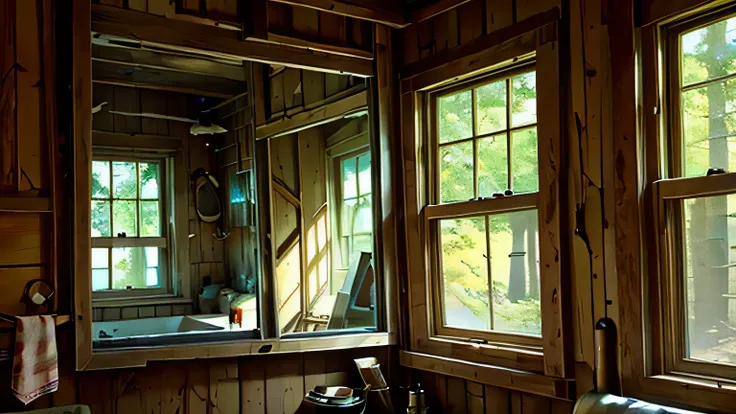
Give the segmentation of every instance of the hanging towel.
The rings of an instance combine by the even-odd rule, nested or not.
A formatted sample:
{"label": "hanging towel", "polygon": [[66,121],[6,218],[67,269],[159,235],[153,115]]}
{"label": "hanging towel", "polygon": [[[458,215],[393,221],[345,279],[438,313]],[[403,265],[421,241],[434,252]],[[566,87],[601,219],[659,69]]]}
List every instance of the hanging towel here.
{"label": "hanging towel", "polygon": [[26,405],[41,396],[56,391],[58,387],[58,378],[57,349],[55,335],[55,322],[53,317],[45,315],[18,317],[16,324],[16,330],[12,379],[12,388],[17,398]]}

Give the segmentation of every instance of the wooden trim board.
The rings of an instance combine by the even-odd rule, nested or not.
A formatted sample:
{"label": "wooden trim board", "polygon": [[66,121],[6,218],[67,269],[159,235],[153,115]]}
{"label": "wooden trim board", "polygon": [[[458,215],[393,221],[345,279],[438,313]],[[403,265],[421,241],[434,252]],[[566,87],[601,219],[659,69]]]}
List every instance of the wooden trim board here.
{"label": "wooden trim board", "polygon": [[256,139],[275,138],[284,135],[297,132],[342,118],[347,114],[367,109],[367,91],[363,91],[347,97],[324,105],[316,108],[298,113],[289,118],[269,123],[256,127]]}
{"label": "wooden trim board", "polygon": [[523,371],[471,362],[450,358],[415,352],[401,351],[400,356],[400,364],[406,367],[443,374],[477,382],[554,398],[569,400],[575,396],[569,391],[573,381]]}

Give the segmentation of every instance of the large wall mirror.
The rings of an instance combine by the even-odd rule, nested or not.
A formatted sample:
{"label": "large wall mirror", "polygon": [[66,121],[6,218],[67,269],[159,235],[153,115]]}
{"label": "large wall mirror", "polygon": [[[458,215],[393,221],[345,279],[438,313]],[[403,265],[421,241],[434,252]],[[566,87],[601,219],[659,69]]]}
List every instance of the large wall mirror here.
{"label": "large wall mirror", "polygon": [[[368,103],[368,81],[357,77],[251,63],[247,61],[202,55],[102,34],[93,34],[91,48],[92,111],[91,156],[89,163],[89,205],[89,235],[90,271],[85,293],[91,300],[90,340],[96,353],[175,345],[193,345],[215,342],[234,345],[226,351],[232,354],[251,352],[249,347],[236,345],[244,340],[271,341],[279,337],[378,332],[380,307],[385,302],[377,262],[377,195]],[[256,111],[260,105],[266,114],[263,125],[255,127]],[[256,99],[255,83],[266,97]],[[371,344],[384,344],[387,337]]]}
{"label": "large wall mirror", "polygon": [[92,335],[94,349],[104,349],[251,338],[260,338],[259,287],[259,247],[252,116],[250,62],[208,58],[144,46],[138,42],[97,34],[92,41],[93,116],[92,121],[91,255]]}

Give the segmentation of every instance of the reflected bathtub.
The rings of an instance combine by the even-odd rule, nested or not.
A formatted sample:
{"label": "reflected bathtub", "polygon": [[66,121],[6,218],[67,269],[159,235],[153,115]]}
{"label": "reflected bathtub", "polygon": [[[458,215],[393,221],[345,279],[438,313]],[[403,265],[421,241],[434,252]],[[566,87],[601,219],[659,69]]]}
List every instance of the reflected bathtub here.
{"label": "reflected bathtub", "polygon": [[210,314],[202,315],[159,317],[131,320],[93,322],[93,349],[115,349],[132,347],[196,343],[204,340],[211,341],[247,338],[253,336],[257,332],[254,327],[231,326],[228,314]]}

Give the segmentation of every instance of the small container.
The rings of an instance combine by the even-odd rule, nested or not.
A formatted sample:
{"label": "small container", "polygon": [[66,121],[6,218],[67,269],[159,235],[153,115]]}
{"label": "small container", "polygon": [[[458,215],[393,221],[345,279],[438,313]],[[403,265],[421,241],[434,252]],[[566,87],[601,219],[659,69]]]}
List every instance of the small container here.
{"label": "small container", "polygon": [[368,393],[368,402],[367,406],[368,410],[366,412],[382,414],[396,414],[392,400],[392,397],[389,386],[384,388],[374,389],[370,389]]}

